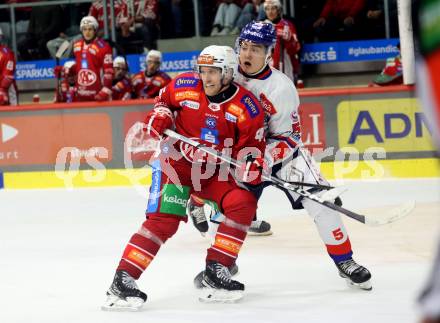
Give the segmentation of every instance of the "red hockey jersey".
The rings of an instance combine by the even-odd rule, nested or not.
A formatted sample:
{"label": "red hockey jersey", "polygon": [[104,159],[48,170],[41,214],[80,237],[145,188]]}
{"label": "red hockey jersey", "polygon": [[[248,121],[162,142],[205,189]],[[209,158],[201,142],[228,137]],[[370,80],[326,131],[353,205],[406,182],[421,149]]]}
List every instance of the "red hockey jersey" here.
{"label": "red hockey jersey", "polygon": [[16,62],[14,54],[11,49],[4,45],[0,45],[0,89],[6,93],[7,93],[7,97],[5,97],[2,104],[7,105],[18,105],[18,93],[14,75],[16,67]]}
{"label": "red hockey jersey", "polygon": [[159,93],[160,89],[167,85],[171,80],[171,78],[165,72],[159,71],[154,74],[155,75],[150,76],[146,76],[145,72],[141,71],[132,77],[132,83],[136,99],[137,98],[143,99],[150,98],[155,98]]}
{"label": "red hockey jersey", "polygon": [[131,79],[126,76],[119,81],[112,87],[112,99],[115,100],[130,100],[132,97],[132,86]]}
{"label": "red hockey jersey", "polygon": [[74,53],[76,66],[77,98],[78,101],[93,101],[96,95],[100,90],[104,90],[111,93],[113,74],[113,63],[111,47],[104,40],[97,38],[87,45],[83,39],[82,39],[74,43],[73,49]]}
{"label": "red hockey jersey", "polygon": [[[176,112],[175,125],[177,132],[187,137],[195,138],[204,144],[214,147],[220,151],[225,147],[232,147],[232,157],[243,159],[244,155],[250,152],[242,150],[245,148],[256,147],[263,157],[265,148],[264,129],[264,112],[257,98],[249,91],[234,82],[236,90],[232,97],[221,103],[211,103],[204,92],[201,81],[196,73],[191,72],[178,75],[166,87],[161,90],[159,95],[156,99],[155,107],[165,106]],[[194,152],[190,147],[180,148],[186,158],[193,163]],[[203,162],[204,160],[196,159]],[[154,113],[153,109],[150,113]]]}

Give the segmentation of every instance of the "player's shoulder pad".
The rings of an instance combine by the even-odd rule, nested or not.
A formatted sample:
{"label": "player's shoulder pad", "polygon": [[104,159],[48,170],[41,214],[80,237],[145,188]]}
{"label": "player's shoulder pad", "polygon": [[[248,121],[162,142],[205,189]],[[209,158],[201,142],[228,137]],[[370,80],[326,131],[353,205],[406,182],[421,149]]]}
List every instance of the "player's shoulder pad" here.
{"label": "player's shoulder pad", "polygon": [[194,88],[198,87],[201,82],[199,77],[197,73],[193,72],[187,72],[177,75],[174,79],[174,80],[173,84],[175,89],[184,88]]}
{"label": "player's shoulder pad", "polygon": [[288,78],[285,74],[274,68],[270,68],[272,69],[272,73],[267,82],[267,87],[265,87],[264,92],[268,98],[272,101],[284,102],[291,104],[292,100],[299,102],[298,92],[292,80]]}
{"label": "player's shoulder pad", "polygon": [[160,71],[159,72],[160,76],[166,80],[170,80],[171,78],[166,72]]}

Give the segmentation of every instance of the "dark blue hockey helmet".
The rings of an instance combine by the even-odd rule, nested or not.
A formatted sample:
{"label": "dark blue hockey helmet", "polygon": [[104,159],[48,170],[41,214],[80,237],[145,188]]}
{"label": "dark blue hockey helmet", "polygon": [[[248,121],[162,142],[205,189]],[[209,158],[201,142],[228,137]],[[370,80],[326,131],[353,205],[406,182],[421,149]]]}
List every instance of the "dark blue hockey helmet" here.
{"label": "dark blue hockey helmet", "polygon": [[261,44],[267,47],[274,46],[276,41],[276,32],[275,28],[273,24],[269,22],[264,22],[252,21],[245,26],[242,30],[238,38],[238,43],[241,43],[243,41],[247,41],[252,42],[257,44]]}

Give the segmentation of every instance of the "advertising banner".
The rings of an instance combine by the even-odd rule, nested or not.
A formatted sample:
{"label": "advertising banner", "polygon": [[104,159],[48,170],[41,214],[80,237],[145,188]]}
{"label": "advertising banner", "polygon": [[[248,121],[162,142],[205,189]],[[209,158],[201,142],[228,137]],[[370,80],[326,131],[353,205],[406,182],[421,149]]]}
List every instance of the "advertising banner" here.
{"label": "advertising banner", "polygon": [[351,147],[363,152],[367,149],[374,147],[384,148],[387,153],[394,152],[412,152],[435,151],[432,141],[430,132],[426,125],[424,114],[421,111],[420,106],[417,100],[412,98],[405,98],[403,99],[393,99],[350,101],[343,101],[338,104],[337,109],[337,125],[339,141],[339,145],[342,150],[347,149]]}
{"label": "advertising banner", "polygon": [[62,114],[47,116],[31,116],[1,117],[0,122],[0,166],[31,165],[42,165],[71,162],[92,164],[97,161],[106,162],[112,160],[112,132],[110,115],[102,113],[66,115]]}
{"label": "advertising banner", "polygon": [[[380,60],[385,60],[390,57],[395,57],[399,52],[397,48],[398,39],[383,39],[377,40],[321,43],[305,44],[301,54],[301,64],[315,64],[357,61]],[[16,70],[16,80],[33,80],[50,79],[54,77],[53,71],[55,63],[55,60],[43,60],[39,61],[18,62]],[[195,59],[201,51],[188,51],[184,52],[163,53],[163,58],[161,70],[165,72],[175,73],[193,70]],[[133,74],[145,69],[145,55],[132,54],[126,56],[129,67],[129,72]],[[62,60],[60,64],[64,64],[66,60]]]}

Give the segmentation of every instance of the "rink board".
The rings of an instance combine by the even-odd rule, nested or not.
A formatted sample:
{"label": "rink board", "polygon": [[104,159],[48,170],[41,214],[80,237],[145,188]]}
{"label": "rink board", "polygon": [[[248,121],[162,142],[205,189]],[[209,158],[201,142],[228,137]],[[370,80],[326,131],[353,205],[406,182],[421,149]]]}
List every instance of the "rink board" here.
{"label": "rink board", "polygon": [[[142,137],[142,123],[148,110],[152,108],[152,99],[126,102],[118,101],[104,103],[44,104],[0,108],[0,187],[11,188],[36,188],[146,185],[150,180],[145,150],[150,148]],[[303,142],[321,164],[322,173],[329,179],[439,177],[439,164],[424,115],[411,87],[396,86],[385,88],[363,88],[328,90],[304,90],[300,92],[301,104],[299,112],[301,118]]]}

